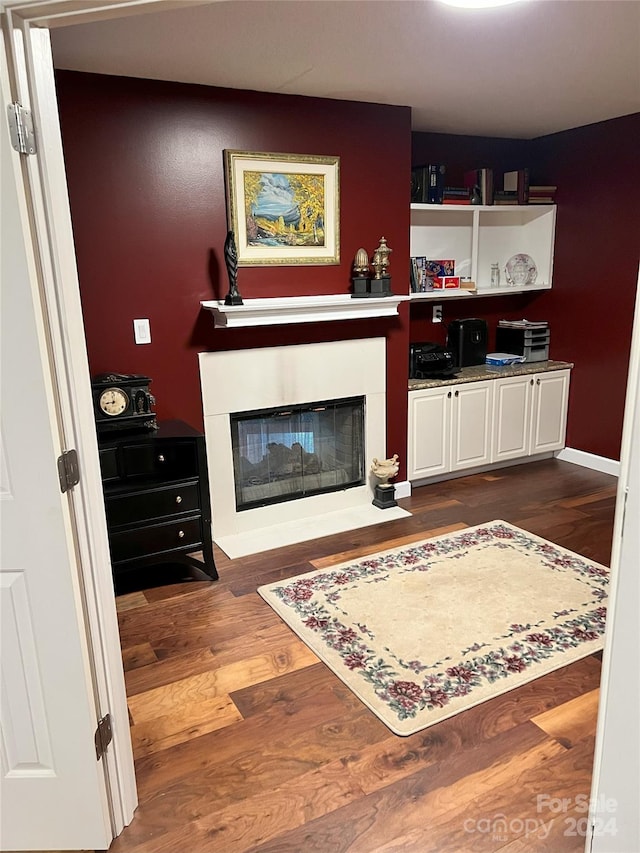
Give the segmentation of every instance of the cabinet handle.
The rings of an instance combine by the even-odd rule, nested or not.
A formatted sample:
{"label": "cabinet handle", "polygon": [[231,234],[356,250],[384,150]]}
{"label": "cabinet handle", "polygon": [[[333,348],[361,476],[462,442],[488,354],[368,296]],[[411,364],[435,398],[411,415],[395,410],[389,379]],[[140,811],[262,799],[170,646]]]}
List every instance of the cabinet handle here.
{"label": "cabinet handle", "polygon": [[182,503],[183,498],[179,495],[177,495],[175,500],[176,504],[178,504]]}
{"label": "cabinet handle", "polygon": [[540,378],[537,378],[536,383],[538,385],[540,385],[540,380],[541,382]]}
{"label": "cabinet handle", "polygon": [[182,539],[183,537],[184,539],[185,534],[183,530],[179,530],[178,533],[178,538]]}
{"label": "cabinet handle", "polygon": [[455,392],[455,397],[458,397],[459,396],[459,392],[457,389]]}
{"label": "cabinet handle", "polygon": [[535,379],[531,378],[530,383],[530,385],[533,385],[534,384],[534,380]]}
{"label": "cabinet handle", "polygon": [[447,395],[448,398],[451,398],[452,394],[452,393],[450,390]]}
{"label": "cabinet handle", "polygon": [[165,462],[165,456],[162,454],[158,454],[157,460],[161,463]]}

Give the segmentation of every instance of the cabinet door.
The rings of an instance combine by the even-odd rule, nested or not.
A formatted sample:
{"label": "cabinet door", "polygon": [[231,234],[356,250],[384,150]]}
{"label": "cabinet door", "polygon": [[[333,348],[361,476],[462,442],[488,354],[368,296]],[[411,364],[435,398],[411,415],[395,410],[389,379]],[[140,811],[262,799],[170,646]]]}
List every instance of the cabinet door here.
{"label": "cabinet door", "polygon": [[532,376],[522,375],[508,378],[495,380],[493,409],[492,462],[496,462],[525,456],[529,454],[530,438],[531,402],[535,380]]}
{"label": "cabinet door", "polygon": [[530,454],[564,448],[565,441],[569,380],[570,371],[562,370],[535,375],[535,381],[533,399],[533,409]]}
{"label": "cabinet door", "polygon": [[488,464],[491,460],[492,404],[493,380],[457,385],[453,390],[451,464],[452,471]]}
{"label": "cabinet door", "polygon": [[409,395],[408,456],[408,480],[415,480],[446,473],[450,470],[449,464],[450,432],[450,408],[451,386],[412,392]]}

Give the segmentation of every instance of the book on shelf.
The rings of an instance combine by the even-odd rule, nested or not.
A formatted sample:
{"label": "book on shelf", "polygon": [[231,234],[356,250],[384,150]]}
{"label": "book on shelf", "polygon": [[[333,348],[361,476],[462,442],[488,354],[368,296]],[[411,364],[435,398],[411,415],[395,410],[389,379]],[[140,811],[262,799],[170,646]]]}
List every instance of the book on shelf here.
{"label": "book on shelf", "polygon": [[503,190],[494,192],[494,205],[504,205],[506,204],[515,205],[519,204],[517,192],[513,191],[507,191]]}
{"label": "book on shelf", "polygon": [[411,291],[415,293],[424,292],[433,289],[433,280],[427,276],[426,257],[420,256],[411,257]]}
{"label": "book on shelf", "polygon": [[469,189],[464,187],[445,186],[443,194],[443,204],[461,204],[466,205],[470,204]]}
{"label": "book on shelf", "polygon": [[411,292],[425,292],[433,290],[437,281],[440,287],[439,282],[447,277],[453,277],[455,273],[455,261],[451,259],[429,259],[424,256],[415,256],[411,258],[410,274]]}
{"label": "book on shelf", "polygon": [[529,189],[529,203],[547,204],[551,204],[555,203],[555,195],[557,188],[555,185],[531,185]]}
{"label": "book on shelf", "polygon": [[443,197],[445,170],[444,164],[432,164],[413,168],[411,174],[411,202],[424,203],[441,204]]}
{"label": "book on shelf", "polygon": [[503,176],[503,191],[508,192],[515,192],[517,197],[517,203],[523,205],[528,203],[530,190],[529,181],[529,169],[525,167],[515,170],[505,172]]}
{"label": "book on shelf", "polygon": [[441,164],[432,164],[427,167],[428,173],[427,196],[427,202],[434,204],[441,204],[443,200],[445,170],[445,166]]}

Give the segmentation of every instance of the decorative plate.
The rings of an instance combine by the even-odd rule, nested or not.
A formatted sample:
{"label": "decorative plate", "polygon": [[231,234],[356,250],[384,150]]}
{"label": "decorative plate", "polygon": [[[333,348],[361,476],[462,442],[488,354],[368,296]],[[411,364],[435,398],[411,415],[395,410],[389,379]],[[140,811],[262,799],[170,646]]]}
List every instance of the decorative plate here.
{"label": "decorative plate", "polygon": [[524,286],[534,284],[537,276],[537,268],[532,258],[527,254],[516,254],[510,258],[505,267],[506,278],[509,286]]}

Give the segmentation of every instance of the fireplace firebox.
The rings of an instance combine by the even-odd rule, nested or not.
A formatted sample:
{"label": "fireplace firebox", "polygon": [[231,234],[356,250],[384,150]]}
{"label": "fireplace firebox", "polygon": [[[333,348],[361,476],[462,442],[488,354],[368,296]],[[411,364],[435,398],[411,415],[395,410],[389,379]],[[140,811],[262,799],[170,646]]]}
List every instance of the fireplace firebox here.
{"label": "fireplace firebox", "polygon": [[241,511],[328,492],[348,489],[365,484],[364,453],[365,396],[332,399],[291,406],[232,413],[230,417],[236,505],[236,510]]}

